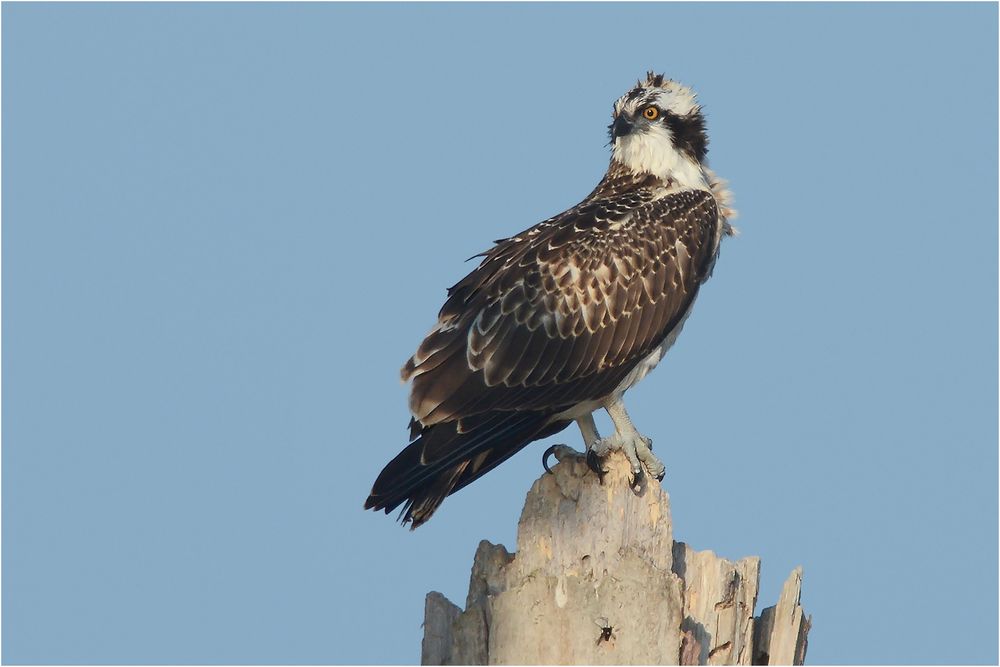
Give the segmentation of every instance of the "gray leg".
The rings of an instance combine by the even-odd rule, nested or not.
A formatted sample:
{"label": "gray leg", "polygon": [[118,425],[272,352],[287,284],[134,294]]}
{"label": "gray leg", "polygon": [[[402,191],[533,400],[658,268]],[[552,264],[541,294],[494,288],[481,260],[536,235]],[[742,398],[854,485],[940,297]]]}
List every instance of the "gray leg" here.
{"label": "gray leg", "polygon": [[[599,480],[603,483],[604,470],[600,461],[612,451],[621,450],[625,453],[636,480],[643,474],[643,466],[649,474],[659,480],[664,479],[665,467],[651,452],[652,441],[638,433],[625,409],[622,399],[618,399],[605,407],[615,425],[616,430],[614,434],[605,438],[600,437],[592,413],[576,419],[586,446],[586,460],[589,467],[599,476]],[[543,466],[550,472],[547,462],[548,457],[554,455],[559,462],[583,456],[581,453],[565,445],[560,444],[549,447],[543,455]]]}
{"label": "gray leg", "polygon": [[598,456],[605,456],[608,451],[622,449],[629,461],[633,474],[637,478],[643,473],[643,465],[652,477],[662,481],[665,471],[665,467],[652,453],[651,449],[652,441],[642,436],[634,427],[621,399],[620,398],[605,407],[615,425],[616,429],[615,434],[607,438],[601,439],[593,449]]}
{"label": "gray leg", "polygon": [[[594,470],[594,463],[592,463],[592,444],[600,440],[592,412],[576,420],[581,432],[585,444],[587,464]],[[543,454],[543,466],[547,472],[552,473],[547,462],[549,456],[553,456],[560,462],[585,456],[567,445],[559,444],[549,447]]]}
{"label": "gray leg", "polygon": [[589,451],[593,446],[600,438],[592,412],[585,416],[577,419],[576,422],[580,429],[585,445]]}
{"label": "gray leg", "polygon": [[586,447],[586,461],[590,469],[598,475],[599,482],[603,485],[603,480],[607,470],[603,468],[601,455],[596,452],[595,448],[601,441],[592,412],[583,417],[576,420],[581,431]]}

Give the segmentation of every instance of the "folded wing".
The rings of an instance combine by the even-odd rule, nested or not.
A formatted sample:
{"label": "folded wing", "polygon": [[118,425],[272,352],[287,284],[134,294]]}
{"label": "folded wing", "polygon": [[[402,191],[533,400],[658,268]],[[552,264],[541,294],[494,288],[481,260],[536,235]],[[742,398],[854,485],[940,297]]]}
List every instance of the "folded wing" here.
{"label": "folded wing", "polygon": [[556,414],[582,402],[600,400],[611,394],[640,360],[649,355],[683,319],[703,282],[711,273],[718,247],[719,212],[711,192],[684,191],[656,199],[647,189],[586,202],[511,238],[498,241],[476,269],[451,288],[436,325],[401,371],[404,380],[411,380],[412,442],[381,474],[365,506],[388,511],[404,503],[404,521],[424,522],[447,495],[471,482],[531,442],[563,428],[569,422],[556,420]]}

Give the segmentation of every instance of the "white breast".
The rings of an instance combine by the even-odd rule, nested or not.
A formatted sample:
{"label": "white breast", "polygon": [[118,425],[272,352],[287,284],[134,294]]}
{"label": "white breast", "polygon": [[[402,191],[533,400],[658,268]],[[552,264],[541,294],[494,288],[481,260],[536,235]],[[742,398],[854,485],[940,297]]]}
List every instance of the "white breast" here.
{"label": "white breast", "polygon": [[634,369],[627,375],[613,392],[612,397],[615,400],[619,399],[625,391],[639,382],[651,371],[655,368],[675,342],[692,310],[693,301],[682,318],[661,343],[658,347],[638,363]]}
{"label": "white breast", "polygon": [[644,131],[633,133],[617,139],[613,148],[613,159],[636,173],[648,173],[676,184],[681,189],[690,189],[711,190],[702,166],[686,154],[674,148],[669,131],[660,126],[654,126]]}

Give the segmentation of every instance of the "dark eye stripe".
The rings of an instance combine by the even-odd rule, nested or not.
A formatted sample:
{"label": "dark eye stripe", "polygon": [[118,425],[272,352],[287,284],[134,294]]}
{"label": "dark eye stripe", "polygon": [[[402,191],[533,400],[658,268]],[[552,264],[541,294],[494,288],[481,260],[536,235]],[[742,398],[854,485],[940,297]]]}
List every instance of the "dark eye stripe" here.
{"label": "dark eye stripe", "polygon": [[682,116],[667,111],[662,114],[663,122],[669,127],[678,148],[687,152],[699,162],[703,161],[707,152],[708,139],[705,130],[704,118],[699,112]]}

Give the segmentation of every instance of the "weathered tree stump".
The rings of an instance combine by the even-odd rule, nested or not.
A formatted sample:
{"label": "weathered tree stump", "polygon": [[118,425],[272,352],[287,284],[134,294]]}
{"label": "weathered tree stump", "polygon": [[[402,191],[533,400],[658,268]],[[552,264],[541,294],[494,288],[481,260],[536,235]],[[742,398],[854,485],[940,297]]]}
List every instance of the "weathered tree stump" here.
{"label": "weathered tree stump", "polygon": [[673,541],[668,494],[654,481],[644,481],[636,492],[629,488],[629,467],[623,455],[615,454],[606,463],[609,470],[601,486],[582,460],[563,461],[532,484],[519,523],[516,554],[483,540],[476,553],[464,612],[436,591],[426,597],[422,665],[484,664],[803,664],[810,621],[799,604],[802,568],[797,568],[785,584],[779,603],[754,616],[759,580],[760,558],[750,557],[733,562]]}

